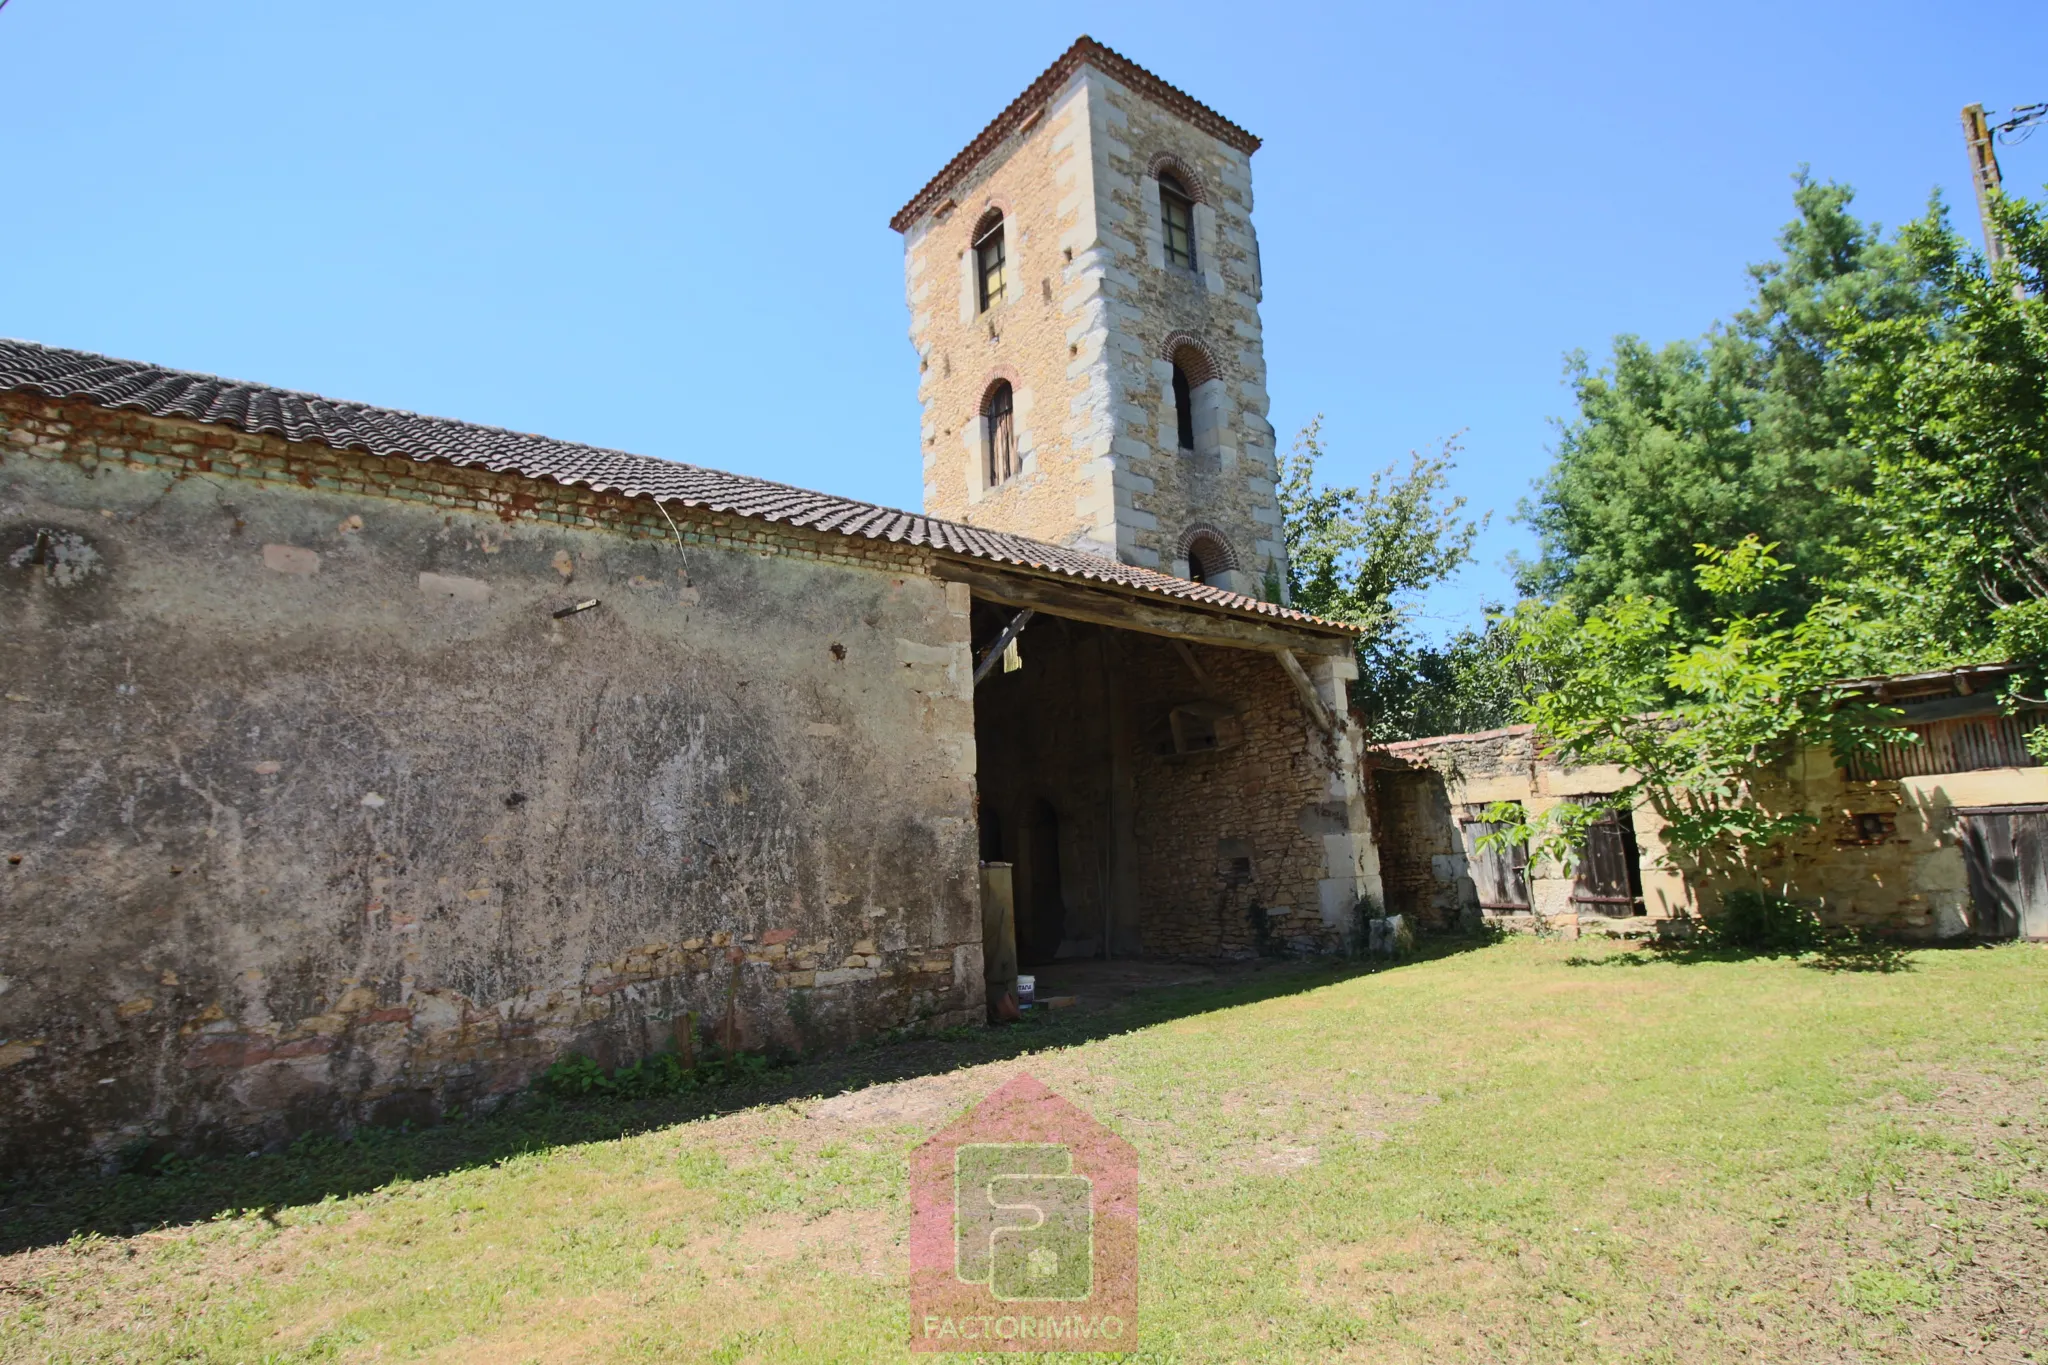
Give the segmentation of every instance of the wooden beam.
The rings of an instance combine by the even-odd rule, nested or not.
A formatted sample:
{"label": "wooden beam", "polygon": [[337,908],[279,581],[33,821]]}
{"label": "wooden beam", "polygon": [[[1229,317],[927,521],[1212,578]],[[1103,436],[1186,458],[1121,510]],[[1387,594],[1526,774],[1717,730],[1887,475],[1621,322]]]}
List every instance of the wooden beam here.
{"label": "wooden beam", "polygon": [[1334,731],[1333,718],[1302,665],[1290,650],[1278,647],[1273,653],[1294,684],[1314,724],[1327,734]]}
{"label": "wooden beam", "polygon": [[1025,608],[1014,615],[998,635],[976,667],[972,680],[976,686],[988,675],[1005,650],[1021,633],[1035,615],[1035,609]]}
{"label": "wooden beam", "polygon": [[1344,656],[1356,648],[1351,634],[1222,614],[1192,602],[1179,605],[1142,600],[1061,580],[993,568],[984,561],[965,562],[941,558],[934,566],[934,573],[943,580],[966,584],[979,599],[1019,608],[1033,608],[1049,615],[1190,642],[1269,651],[1284,649],[1314,655]]}
{"label": "wooden beam", "polygon": [[1174,639],[1169,642],[1190,672],[1205,695],[1212,694],[1215,690],[1213,683],[1194,655],[1192,647],[1185,641],[1180,639]]}

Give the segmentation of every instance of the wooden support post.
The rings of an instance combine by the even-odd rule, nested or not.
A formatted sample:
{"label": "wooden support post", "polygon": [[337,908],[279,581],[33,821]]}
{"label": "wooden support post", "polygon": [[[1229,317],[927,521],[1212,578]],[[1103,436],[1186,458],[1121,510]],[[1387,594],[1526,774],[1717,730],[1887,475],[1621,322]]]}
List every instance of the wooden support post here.
{"label": "wooden support post", "polygon": [[976,687],[987,676],[1004,652],[1030,622],[1035,615],[1035,609],[1027,607],[1017,613],[1005,626],[977,665],[972,679]]}
{"label": "wooden support post", "polygon": [[1169,643],[1183,662],[1205,695],[1211,695],[1215,691],[1213,683],[1195,656],[1192,647],[1183,640],[1173,639]]}
{"label": "wooden support post", "polygon": [[1294,684],[1313,722],[1326,734],[1334,733],[1334,720],[1323,700],[1316,691],[1312,681],[1300,662],[1289,649],[1279,648],[1272,651]]}

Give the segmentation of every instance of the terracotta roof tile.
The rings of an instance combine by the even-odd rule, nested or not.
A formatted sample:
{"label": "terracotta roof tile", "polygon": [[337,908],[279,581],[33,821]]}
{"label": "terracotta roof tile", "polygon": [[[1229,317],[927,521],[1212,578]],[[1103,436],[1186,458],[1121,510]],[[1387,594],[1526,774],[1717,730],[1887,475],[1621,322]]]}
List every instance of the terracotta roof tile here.
{"label": "terracotta roof tile", "polygon": [[856,538],[904,543],[1217,609],[1329,630],[1351,631],[1351,627],[1242,595],[1017,535],[969,526],[756,478],[525,433],[250,384],[22,341],[0,339],[0,392],[14,391],[185,420],[377,455],[484,468],[525,478],[656,500]]}

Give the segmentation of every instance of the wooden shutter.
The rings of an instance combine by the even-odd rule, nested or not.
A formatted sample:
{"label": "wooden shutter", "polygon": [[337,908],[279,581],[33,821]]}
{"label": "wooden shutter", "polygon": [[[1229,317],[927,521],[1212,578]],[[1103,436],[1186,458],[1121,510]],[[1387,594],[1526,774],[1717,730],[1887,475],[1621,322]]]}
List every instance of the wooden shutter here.
{"label": "wooden shutter", "polygon": [[1959,809],[1959,840],[1966,862],[1977,934],[1984,938],[2048,940],[2048,805]]}

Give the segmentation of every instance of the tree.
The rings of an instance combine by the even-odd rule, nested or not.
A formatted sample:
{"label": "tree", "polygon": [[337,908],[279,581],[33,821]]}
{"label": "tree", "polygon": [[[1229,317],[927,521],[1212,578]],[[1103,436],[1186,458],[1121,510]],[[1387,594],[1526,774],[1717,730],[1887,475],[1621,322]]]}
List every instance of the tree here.
{"label": "tree", "polygon": [[[1571,765],[1619,765],[1633,775],[1618,791],[1598,803],[1566,803],[1532,815],[1511,802],[1489,808],[1497,844],[1527,843],[1532,854],[1573,864],[1593,822],[1610,811],[1646,806],[1660,817],[1667,846],[1702,863],[1757,873],[1757,854],[1817,820],[1796,803],[1774,801],[1769,776],[1802,745],[1824,744],[1845,760],[1897,737],[1899,712],[1877,706],[1839,682],[1868,662],[1858,654],[1857,608],[1824,596],[1788,625],[1783,612],[1727,610],[1703,636],[1686,628],[1674,603],[1630,594],[1581,613],[1566,605],[1526,605],[1516,619],[1515,657],[1523,668],[1544,674],[1547,685],[1522,704],[1522,715],[1560,762]],[[1771,586],[1794,575],[1768,545],[1750,536],[1727,551],[1698,546],[1695,586],[1711,604],[1768,600]]]}
{"label": "tree", "polygon": [[1671,606],[1679,629],[1696,635],[1711,630],[1716,606],[1694,575],[1695,545],[1732,545],[1749,535],[1785,547],[1794,567],[1758,582],[1746,610],[1797,613],[1824,595],[1823,583],[1840,569],[1845,494],[1867,481],[1870,459],[1851,434],[1852,383],[1840,364],[1844,329],[1900,319],[1923,320],[1932,310],[1919,283],[1919,259],[1850,214],[1851,189],[1812,181],[1802,170],[1793,191],[1799,215],[1779,236],[1780,258],[1751,268],[1752,302],[1699,340],[1653,348],[1634,335],[1617,336],[1610,365],[1595,372],[1580,352],[1567,362],[1578,416],[1562,425],[1554,459],[1524,514],[1540,533],[1542,556],[1522,574],[1523,591],[1587,610],[1627,596],[1652,596]]}
{"label": "tree", "polygon": [[1366,712],[1374,738],[1380,742],[1505,723],[1516,692],[1497,629],[1462,632],[1445,646],[1430,645],[1413,632],[1409,620],[1415,595],[1444,580],[1472,559],[1472,545],[1488,517],[1464,518],[1465,498],[1445,496],[1457,444],[1448,439],[1434,456],[1412,453],[1405,474],[1394,463],[1374,473],[1365,488],[1319,486],[1318,467],[1324,457],[1319,416],[1301,431],[1291,452],[1281,460],[1279,497],[1289,561],[1289,599],[1296,608],[1367,627],[1360,646],[1360,678],[1352,687],[1352,702]]}
{"label": "tree", "polygon": [[1937,195],[1925,216],[1902,229],[1900,243],[1926,287],[1932,310],[1884,318],[1844,318],[1853,433],[1873,461],[1869,486],[1852,497],[1865,530],[1846,550],[1849,589],[1887,628],[1898,652],[1951,657],[1999,649],[2005,611],[2048,598],[2048,300],[2048,225],[2041,205],[2013,197],[1993,196],[1991,217],[2011,249],[2009,260],[1994,268],[1955,232]]}
{"label": "tree", "polygon": [[1374,473],[1365,488],[1321,486],[1317,483],[1318,466],[1324,458],[1319,415],[1300,432],[1290,453],[1280,458],[1278,494],[1288,558],[1289,600],[1295,608],[1383,632],[1402,621],[1413,595],[1449,577],[1472,558],[1472,545],[1491,513],[1473,521],[1460,515],[1467,499],[1444,496],[1458,444],[1448,438],[1434,457],[1411,451],[1409,470],[1401,475],[1393,463]]}
{"label": "tree", "polygon": [[1360,676],[1352,688],[1352,700],[1369,718],[1372,740],[1379,743],[1498,728],[1517,723],[1519,700],[1539,682],[1513,650],[1514,628],[1500,607],[1489,607],[1483,627],[1462,629],[1438,645],[1405,630],[1363,639],[1359,650]]}

